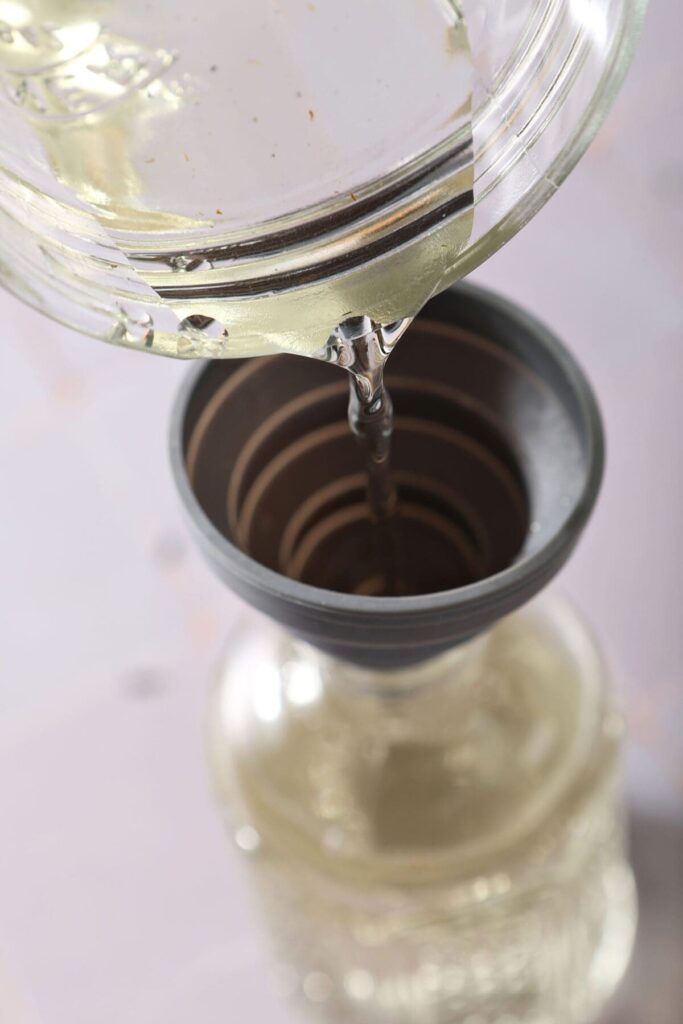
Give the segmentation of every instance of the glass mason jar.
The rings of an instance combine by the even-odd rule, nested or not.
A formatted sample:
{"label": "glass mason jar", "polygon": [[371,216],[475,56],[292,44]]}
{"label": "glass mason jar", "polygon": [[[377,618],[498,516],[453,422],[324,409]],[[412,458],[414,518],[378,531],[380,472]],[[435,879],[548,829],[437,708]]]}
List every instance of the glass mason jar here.
{"label": "glass mason jar", "polygon": [[593,1019],[622,976],[631,951],[636,914],[633,880],[625,858],[617,769],[621,724],[608,695],[603,665],[583,625],[564,604],[546,598],[448,653],[409,669],[382,673],[345,664],[274,631],[267,641],[260,627],[242,630],[215,689],[209,718],[208,751],[214,785],[237,847],[249,857],[255,890],[275,942],[282,985],[329,1021],[398,1024],[572,1024]]}
{"label": "glass mason jar", "polygon": [[279,0],[206,0],[198,4],[153,0],[142,7],[132,0],[0,0],[0,262],[4,284],[43,312],[94,337],[143,350],[182,357],[252,355],[283,348],[310,354],[321,348],[336,326],[350,316],[365,315],[386,324],[415,314],[429,297],[471,270],[513,235],[555,191],[592,139],[623,77],[640,24],[645,0],[462,0],[296,0],[286,5]]}

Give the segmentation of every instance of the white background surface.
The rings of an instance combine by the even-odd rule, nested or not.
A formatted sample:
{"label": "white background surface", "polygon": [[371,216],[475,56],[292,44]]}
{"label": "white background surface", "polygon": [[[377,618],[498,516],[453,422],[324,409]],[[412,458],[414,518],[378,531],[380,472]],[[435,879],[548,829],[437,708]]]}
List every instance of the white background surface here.
{"label": "white background surface", "polygon": [[[2,369],[0,376],[0,945],[0,1024],[211,1024],[225,1020],[275,1024],[291,1019],[264,983],[266,958],[244,896],[245,882],[209,796],[202,756],[202,723],[207,687],[238,615],[238,604],[208,573],[186,537],[165,454],[171,398],[186,367],[94,344],[40,318],[7,295],[0,294]],[[555,200],[475,278],[511,296],[548,322],[577,352],[600,395],[608,433],[608,474],[595,519],[559,584],[592,622],[607,653],[629,724],[628,778],[635,825],[635,854],[644,906],[636,966],[613,1018],[617,1024],[681,1024],[683,942],[683,747],[683,410],[683,161],[679,46],[683,31],[680,4],[655,0],[631,76],[598,140]]]}

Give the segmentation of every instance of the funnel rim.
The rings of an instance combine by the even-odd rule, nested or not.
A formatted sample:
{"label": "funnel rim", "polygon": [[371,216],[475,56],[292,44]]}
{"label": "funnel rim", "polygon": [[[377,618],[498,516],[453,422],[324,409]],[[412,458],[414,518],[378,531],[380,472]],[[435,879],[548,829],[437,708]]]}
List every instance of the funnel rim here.
{"label": "funnel rim", "polygon": [[535,551],[521,554],[511,565],[481,580],[453,589],[411,596],[373,597],[327,590],[288,578],[261,564],[240,550],[213,525],[194,494],[186,471],[183,438],[188,403],[199,379],[206,370],[206,362],[193,366],[183,380],[172,409],[170,437],[170,453],[173,476],[184,506],[203,548],[210,550],[213,563],[221,570],[265,595],[307,609],[319,617],[328,614],[356,618],[371,617],[381,619],[383,629],[402,628],[406,620],[438,618],[442,612],[452,616],[459,608],[475,614],[496,606],[511,608],[519,594],[533,595],[540,581],[547,579],[564,564],[593,508],[599,491],[604,465],[604,438],[601,418],[591,385],[574,356],[544,324],[508,300],[482,287],[462,282],[446,290],[452,295],[465,296],[517,322],[529,342],[553,361],[560,371],[565,388],[577,405],[586,447],[586,474],[583,487],[559,528]]}

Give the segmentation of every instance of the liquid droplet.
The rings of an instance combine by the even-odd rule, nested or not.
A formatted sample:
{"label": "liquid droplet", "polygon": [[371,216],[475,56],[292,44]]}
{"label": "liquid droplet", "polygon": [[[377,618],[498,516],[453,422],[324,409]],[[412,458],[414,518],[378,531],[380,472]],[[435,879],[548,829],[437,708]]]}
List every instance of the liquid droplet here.
{"label": "liquid droplet", "polygon": [[114,328],[112,340],[119,344],[152,348],[154,341],[154,324],[151,315],[146,312],[132,312],[119,305],[119,318]]}

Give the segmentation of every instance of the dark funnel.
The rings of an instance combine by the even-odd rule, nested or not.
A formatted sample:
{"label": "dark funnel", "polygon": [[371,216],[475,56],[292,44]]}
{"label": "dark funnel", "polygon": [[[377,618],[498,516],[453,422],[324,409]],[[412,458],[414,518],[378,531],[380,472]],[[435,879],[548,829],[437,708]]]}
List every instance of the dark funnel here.
{"label": "dark funnel", "polygon": [[285,355],[202,364],[190,372],[176,401],[171,428],[171,456],[175,479],[200,547],[217,574],[241,597],[298,636],[333,655],[361,665],[390,669],[424,660],[477,633],[533,596],[564,565],[594,505],[603,468],[603,441],[599,414],[589,385],[573,358],[547,329],[511,303],[481,289],[461,284],[430,301],[390,358],[386,378],[396,412],[392,462],[399,494],[399,511],[390,536],[393,584],[400,596],[379,596],[386,588],[386,544],[368,519],[362,456],[346,423],[348,383],[344,372],[310,359]]}

